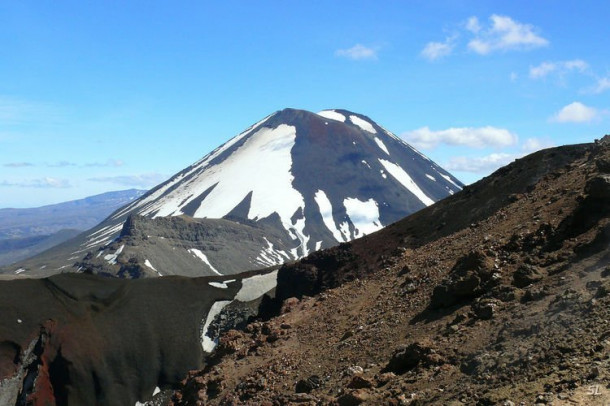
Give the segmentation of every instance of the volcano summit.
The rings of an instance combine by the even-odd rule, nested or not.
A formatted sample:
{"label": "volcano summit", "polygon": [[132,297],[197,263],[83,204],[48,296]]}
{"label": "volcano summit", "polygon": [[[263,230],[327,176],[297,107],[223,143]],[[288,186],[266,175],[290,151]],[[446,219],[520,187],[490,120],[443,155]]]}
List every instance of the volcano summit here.
{"label": "volcano summit", "polygon": [[342,110],[327,110],[317,113],[285,108],[260,121],[129,205],[117,211],[98,226],[57,250],[19,265],[25,275],[48,275],[73,264],[75,256],[81,258],[90,252],[77,266],[82,270],[135,277],[179,274],[188,276],[226,274],[275,265],[300,258],[311,252],[372,233],[461,189],[463,185],[446,171],[396,136],[365,116]]}

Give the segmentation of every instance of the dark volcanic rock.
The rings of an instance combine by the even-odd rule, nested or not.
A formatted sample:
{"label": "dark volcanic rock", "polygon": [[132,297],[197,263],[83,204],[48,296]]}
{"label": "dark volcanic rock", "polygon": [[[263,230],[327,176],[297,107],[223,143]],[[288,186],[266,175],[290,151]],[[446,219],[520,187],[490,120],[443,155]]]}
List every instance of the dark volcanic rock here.
{"label": "dark volcanic rock", "polygon": [[610,200],[610,174],[603,174],[595,177],[588,181],[586,185],[585,192],[591,197],[598,200],[606,201]]}
{"label": "dark volcanic rock", "polygon": [[541,280],[545,275],[536,266],[525,264],[518,268],[515,272],[513,276],[513,283],[515,287],[521,288],[525,287],[531,284]]}
{"label": "dark volcanic rock", "polygon": [[[0,284],[0,364],[1,380],[11,377],[22,363],[39,364],[27,380],[34,385],[32,390],[41,399],[55,396],[56,404],[93,405],[133,405],[136,401],[149,398],[155,387],[165,388],[180,382],[189,370],[203,367],[203,352],[200,333],[208,311],[216,300],[232,300],[242,283],[232,283],[225,289],[214,288],[207,284],[215,278],[188,279],[179,277],[156,279],[132,280],[106,279],[90,275],[76,274],[63,274],[46,279],[5,281]],[[35,358],[29,361],[20,358],[20,354],[27,348],[34,338],[39,336],[40,347]]]}
{"label": "dark volcanic rock", "polygon": [[431,345],[425,342],[415,342],[405,346],[398,348],[393,354],[390,360],[384,370],[384,372],[393,372],[398,374],[402,374],[419,366],[420,365],[425,366],[437,364],[442,364],[444,360]]}
{"label": "dark volcanic rock", "polygon": [[480,251],[473,251],[458,260],[446,279],[440,285],[435,288],[431,298],[430,308],[438,308],[451,306],[461,301],[471,299],[480,295],[490,287],[493,283],[492,277],[494,270],[494,264],[493,260]]}

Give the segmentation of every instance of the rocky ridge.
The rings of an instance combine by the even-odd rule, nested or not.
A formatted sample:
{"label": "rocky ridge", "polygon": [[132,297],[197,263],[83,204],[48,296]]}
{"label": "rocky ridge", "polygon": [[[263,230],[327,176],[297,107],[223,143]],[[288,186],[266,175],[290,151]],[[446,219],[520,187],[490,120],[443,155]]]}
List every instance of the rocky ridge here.
{"label": "rocky ridge", "polygon": [[270,319],[249,324],[243,331],[232,330],[220,337],[220,343],[204,370],[191,372],[170,402],[175,405],[213,404],[226,405],[253,404],[268,405],[309,404],[351,405],[366,404],[414,405],[437,404],[513,405],[518,404],[555,405],[581,404],[606,405],[610,400],[610,219],[610,136],[595,143],[549,149],[514,162],[464,191],[368,237],[314,254],[292,265],[285,265],[278,274],[277,301],[268,308]]}

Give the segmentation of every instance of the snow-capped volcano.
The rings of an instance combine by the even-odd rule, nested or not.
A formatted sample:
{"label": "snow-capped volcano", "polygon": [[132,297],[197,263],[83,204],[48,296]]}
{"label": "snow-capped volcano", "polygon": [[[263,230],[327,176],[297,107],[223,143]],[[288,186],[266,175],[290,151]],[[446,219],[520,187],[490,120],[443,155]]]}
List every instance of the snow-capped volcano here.
{"label": "snow-capped volcano", "polygon": [[[365,116],[343,110],[326,110],[318,113],[286,108],[269,116],[255,124],[131,204],[116,212],[89,234],[79,251],[94,250],[117,237],[127,216],[135,214],[151,219],[185,215],[197,219],[224,219],[276,230],[274,238],[263,235],[255,238],[258,255],[249,254],[247,262],[239,265],[253,268],[272,265],[304,256],[315,250],[332,246],[370,233],[460,190],[463,185],[451,175],[396,136]],[[220,249],[188,248],[192,255],[207,263],[209,270],[218,268]]]}

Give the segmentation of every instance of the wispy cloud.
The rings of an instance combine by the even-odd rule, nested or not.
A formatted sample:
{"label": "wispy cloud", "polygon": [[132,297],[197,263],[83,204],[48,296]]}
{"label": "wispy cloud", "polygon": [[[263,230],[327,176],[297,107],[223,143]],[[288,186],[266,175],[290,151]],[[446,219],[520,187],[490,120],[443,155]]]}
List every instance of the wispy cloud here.
{"label": "wispy cloud", "polygon": [[598,79],[597,78],[597,82],[590,90],[590,92],[595,93],[597,94],[602,93],[609,89],[610,89],[610,77],[603,77]]}
{"label": "wispy cloud", "polygon": [[536,66],[531,66],[529,70],[529,77],[532,79],[542,79],[553,73],[563,75],[571,71],[576,71],[583,73],[587,71],[589,67],[588,63],[580,59],[573,59],[575,60],[561,61],[546,61]]}
{"label": "wispy cloud", "polygon": [[477,173],[487,173],[492,171],[511,162],[515,159],[513,154],[503,153],[493,153],[489,155],[481,157],[467,157],[463,156],[451,158],[448,162],[444,164],[444,168],[451,171],[457,171]]}
{"label": "wispy cloud", "polygon": [[482,156],[463,156],[453,157],[442,166],[451,171],[457,171],[484,174],[490,173],[499,168],[506,165],[519,158],[536,151],[554,146],[553,142],[547,139],[535,138],[528,138],[520,147],[519,152],[509,153],[504,152],[498,153],[493,153]]}
{"label": "wispy cloud", "polygon": [[71,186],[70,182],[65,179],[61,179],[50,177],[43,177],[45,178],[32,179],[16,181],[1,181],[0,186],[5,187],[11,187],[34,188],[70,188]]}
{"label": "wispy cloud", "polygon": [[340,49],[334,52],[337,57],[342,57],[354,60],[373,60],[377,59],[377,50],[373,48],[365,46],[361,44],[357,44],[352,47],[347,49]]}
{"label": "wispy cloud", "polygon": [[447,38],[444,42],[428,42],[421,52],[421,56],[430,61],[434,61],[439,60],[451,54],[455,46],[455,41],[457,37],[455,35]]}
{"label": "wispy cloud", "polygon": [[476,16],[472,16],[470,17],[469,17],[465,24],[465,28],[469,31],[475,34],[478,34],[481,30],[481,26],[477,17]]}
{"label": "wispy cloud", "polygon": [[119,159],[110,159],[105,162],[98,162],[88,163],[83,166],[90,167],[120,167],[124,166],[125,162]]}
{"label": "wispy cloud", "polygon": [[147,174],[113,176],[101,177],[94,177],[87,179],[90,181],[108,183],[112,183],[120,185],[147,188],[154,186],[166,180],[168,176],[158,173],[145,173]]}
{"label": "wispy cloud", "polygon": [[23,167],[27,167],[42,166],[52,168],[80,167],[121,167],[125,165],[125,162],[119,159],[109,159],[104,162],[93,162],[81,164],[64,160],[51,163],[47,162],[43,164],[37,164],[29,162],[20,162],[8,163],[2,165],[5,167],[10,167],[14,168]]}
{"label": "wispy cloud", "polygon": [[441,144],[456,146],[467,146],[476,148],[495,147],[504,147],[514,145],[519,141],[517,135],[506,129],[489,126],[475,128],[475,127],[450,128],[445,130],[432,131],[428,126],[401,134],[406,141],[421,149],[429,149],[434,148]]}
{"label": "wispy cloud", "polygon": [[77,166],[77,164],[72,162],[66,161],[57,161],[59,162],[51,163],[46,163],[45,166],[55,168],[60,168]]}
{"label": "wispy cloud", "polygon": [[562,123],[583,123],[590,122],[598,118],[599,118],[600,112],[595,108],[587,106],[580,102],[574,102],[565,106],[558,112],[550,118],[550,121]]}
{"label": "wispy cloud", "polygon": [[476,36],[468,44],[469,49],[481,55],[486,55],[496,51],[525,50],[547,46],[550,42],[537,33],[538,29],[530,24],[524,24],[514,20],[507,16],[503,16],[494,14],[490,18],[490,25],[486,28],[482,27],[476,17],[472,17],[468,20],[467,27]]}

